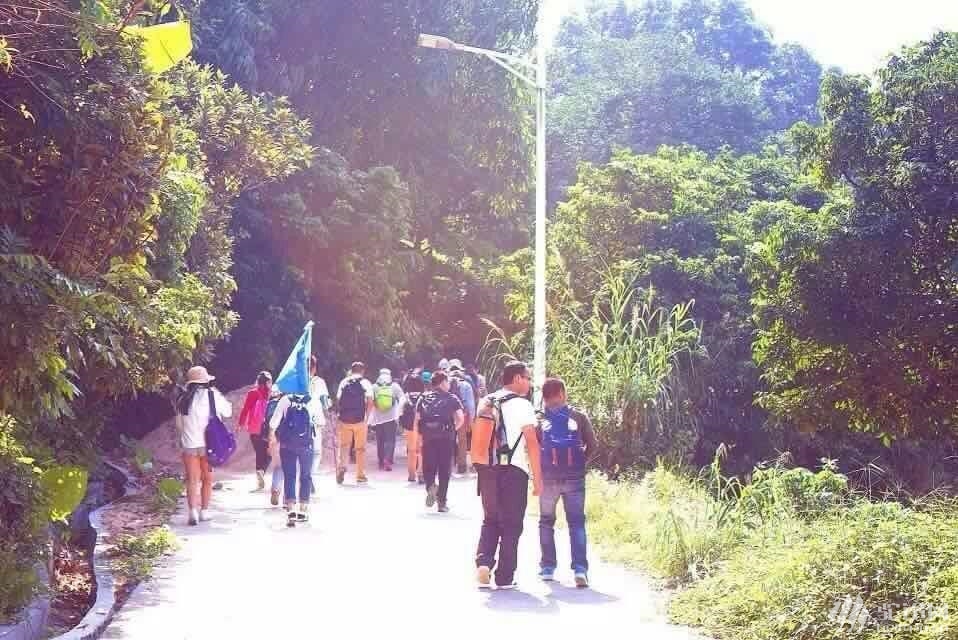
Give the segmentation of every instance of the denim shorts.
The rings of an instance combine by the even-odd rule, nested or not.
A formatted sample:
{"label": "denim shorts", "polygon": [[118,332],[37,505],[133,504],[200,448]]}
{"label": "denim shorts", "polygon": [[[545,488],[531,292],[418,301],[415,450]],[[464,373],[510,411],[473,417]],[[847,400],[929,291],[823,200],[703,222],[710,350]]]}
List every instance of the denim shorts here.
{"label": "denim shorts", "polygon": [[185,456],[189,456],[204,457],[207,455],[207,451],[205,447],[198,447],[196,448],[183,448],[181,453]]}

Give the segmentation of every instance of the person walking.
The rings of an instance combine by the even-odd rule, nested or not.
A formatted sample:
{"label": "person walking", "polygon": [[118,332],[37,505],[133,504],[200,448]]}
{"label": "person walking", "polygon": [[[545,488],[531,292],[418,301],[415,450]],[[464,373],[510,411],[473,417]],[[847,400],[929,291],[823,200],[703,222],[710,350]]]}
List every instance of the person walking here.
{"label": "person walking", "polygon": [[421,456],[419,452],[418,435],[414,429],[415,413],[420,398],[425,391],[425,385],[421,376],[415,373],[411,373],[404,380],[403,387],[405,398],[400,418],[400,423],[404,431],[407,460],[408,482],[413,483],[418,481],[423,482],[421,467]]}
{"label": "person walking", "polygon": [[530,476],[533,484],[533,496],[542,495],[542,479],[535,413],[531,402],[526,398],[531,388],[531,376],[527,366],[520,361],[511,361],[505,366],[502,377],[503,387],[482,401],[474,427],[472,442],[472,459],[478,474],[478,487],[484,515],[475,559],[479,588],[490,588],[491,572],[495,568],[495,583],[500,590],[515,588],[514,576],[517,565],[518,546],[527,504]]}
{"label": "person walking", "polygon": [[485,376],[482,375],[479,371],[478,366],[475,362],[471,362],[467,367],[467,374],[474,384],[477,394],[477,398],[484,398],[487,394],[487,388]]}
{"label": "person walking", "polygon": [[330,426],[328,413],[331,406],[330,394],[326,382],[318,373],[318,361],[315,355],[311,354],[309,358],[310,379],[309,380],[310,414],[314,421],[314,427],[316,431],[316,438],[314,444],[314,451],[313,474],[318,474],[324,451],[328,450],[332,451],[333,459],[335,463],[335,432]]}
{"label": "person walking", "polygon": [[596,448],[596,440],[590,420],[584,413],[568,405],[565,383],[560,378],[548,378],[543,385],[544,412],[540,425],[541,460],[543,487],[539,500],[540,510],[539,528],[541,552],[540,577],[547,582],[553,580],[557,564],[554,528],[558,501],[561,497],[570,538],[572,565],[576,587],[585,588],[589,586],[585,510],[586,485],[585,478],[587,461]]}
{"label": "person walking", "polygon": [[186,390],[177,401],[178,427],[180,431],[180,441],[186,481],[187,501],[189,510],[188,525],[195,526],[201,521],[208,521],[213,481],[212,469],[208,460],[205,433],[212,417],[217,416],[224,420],[232,416],[232,405],[212,383],[216,378],[210,375],[205,367],[193,366],[187,373]]}
{"label": "person walking", "polygon": [[382,368],[379,373],[376,383],[373,387],[373,396],[374,400],[371,413],[370,425],[376,434],[378,466],[380,470],[392,471],[399,420],[402,411],[405,395],[401,386],[392,379],[391,371],[387,368]]}
{"label": "person walking", "polygon": [[315,407],[309,394],[288,394],[280,398],[270,420],[272,437],[278,444],[284,479],[284,500],[288,515],[287,525],[291,526],[308,521],[310,502],[313,490],[312,474],[316,431],[315,426],[319,418],[312,413]]}
{"label": "person walking", "polygon": [[450,390],[462,403],[464,410],[464,423],[462,428],[457,431],[457,445],[455,454],[457,474],[462,475],[467,474],[467,456],[469,439],[472,423],[476,414],[476,389],[466,375],[465,370],[460,360],[452,359],[449,367],[450,383]]}
{"label": "person walking", "polygon": [[350,449],[355,446],[356,474],[356,482],[364,485],[368,480],[365,474],[365,452],[367,441],[368,425],[367,421],[373,406],[373,386],[364,378],[366,366],[361,362],[353,362],[349,375],[339,385],[337,396],[339,408],[339,427],[338,431],[340,450],[340,455],[336,478],[338,485],[344,482],[346,470],[346,462],[349,458]]}
{"label": "person walking", "polygon": [[265,474],[272,460],[270,453],[269,438],[269,426],[266,421],[266,411],[270,396],[273,381],[271,373],[267,371],[262,371],[257,375],[256,386],[247,393],[244,402],[239,418],[239,426],[249,434],[255,456],[256,486],[253,492],[263,491],[265,487]]}
{"label": "person walking", "polygon": [[443,513],[448,512],[448,489],[457,433],[463,427],[464,415],[462,404],[457,397],[450,392],[450,381],[448,375],[441,370],[431,376],[431,389],[423,394],[418,403],[415,414],[413,429],[422,455],[423,473],[427,492],[426,507],[432,507],[438,501],[438,512]]}

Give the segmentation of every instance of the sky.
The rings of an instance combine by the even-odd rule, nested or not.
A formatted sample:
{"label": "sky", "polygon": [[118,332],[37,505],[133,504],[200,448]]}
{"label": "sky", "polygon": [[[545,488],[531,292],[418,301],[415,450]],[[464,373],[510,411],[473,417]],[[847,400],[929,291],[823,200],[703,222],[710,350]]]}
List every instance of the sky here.
{"label": "sky", "polygon": [[[850,73],[870,73],[880,66],[887,55],[903,46],[926,39],[937,30],[958,31],[958,0],[746,0],[760,22],[768,26],[777,42],[797,42],[805,46],[826,67],[837,66]],[[563,17],[586,6],[590,0],[545,0],[547,28],[554,36]]]}

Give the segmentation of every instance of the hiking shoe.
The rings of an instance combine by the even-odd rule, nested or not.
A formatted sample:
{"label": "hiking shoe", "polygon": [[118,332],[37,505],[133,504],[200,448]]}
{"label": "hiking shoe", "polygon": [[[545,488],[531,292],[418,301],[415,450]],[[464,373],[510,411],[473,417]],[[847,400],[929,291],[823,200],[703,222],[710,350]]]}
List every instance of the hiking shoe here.
{"label": "hiking shoe", "polygon": [[199,521],[199,512],[195,509],[191,509],[189,514],[188,521],[188,526],[196,526]]}
{"label": "hiking shoe", "polygon": [[250,492],[254,493],[259,492],[265,490],[265,479],[263,471],[256,471],[257,478],[256,487]]}
{"label": "hiking shoe", "polygon": [[287,516],[287,527],[295,527],[298,517],[295,511],[290,510]]}
{"label": "hiking shoe", "polygon": [[409,474],[407,479],[409,483],[415,483],[417,482],[417,478],[415,474]]}
{"label": "hiking shoe", "polygon": [[439,513],[448,513],[449,511],[448,505],[445,503],[440,503],[437,509]]}
{"label": "hiking shoe", "polygon": [[589,584],[588,576],[586,572],[580,572],[575,573],[574,579],[577,588],[588,588]]}
{"label": "hiking shoe", "polygon": [[427,488],[427,494],[425,503],[427,507],[431,507],[435,505],[437,496],[437,487],[434,485]]}
{"label": "hiking shoe", "polygon": [[279,490],[271,490],[270,500],[271,506],[279,506],[279,500],[280,494]]}
{"label": "hiking shoe", "polygon": [[505,584],[497,584],[496,587],[497,590],[513,590],[518,587],[517,582],[514,580]]}
{"label": "hiking shoe", "polygon": [[336,474],[336,480],[337,484],[343,484],[345,479],[345,474],[346,470],[343,468],[338,468]]}
{"label": "hiking shoe", "polygon": [[384,471],[389,472],[390,472],[394,469],[392,469],[392,464],[390,463],[386,463],[384,466]]}
{"label": "hiking shoe", "polygon": [[309,517],[307,512],[300,512],[296,514],[296,521],[299,523],[304,523],[308,521]]}
{"label": "hiking shoe", "polygon": [[479,566],[477,569],[477,577],[478,587],[481,589],[491,589],[491,568],[487,566]]}
{"label": "hiking shoe", "polygon": [[539,576],[543,582],[551,582],[555,579],[554,575],[555,569],[551,567],[543,567],[540,569]]}
{"label": "hiking shoe", "polygon": [[368,478],[364,475],[362,476],[357,476],[356,482],[359,484],[364,484],[368,483]]}

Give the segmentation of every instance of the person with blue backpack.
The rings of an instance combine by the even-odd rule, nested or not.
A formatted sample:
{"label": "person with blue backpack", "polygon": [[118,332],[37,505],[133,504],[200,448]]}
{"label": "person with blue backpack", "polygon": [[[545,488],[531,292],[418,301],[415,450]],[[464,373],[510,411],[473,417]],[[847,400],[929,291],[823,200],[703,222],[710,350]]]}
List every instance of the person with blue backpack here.
{"label": "person with blue backpack", "polygon": [[588,588],[587,540],[585,522],[585,479],[587,460],[596,447],[596,440],[590,420],[585,414],[569,406],[564,382],[558,378],[548,378],[542,388],[544,410],[542,414],[539,427],[543,486],[539,499],[540,505],[539,531],[541,552],[540,577],[547,582],[554,580],[557,564],[554,528],[558,501],[562,500],[570,538],[572,565],[576,587]]}
{"label": "person with blue backpack", "polygon": [[270,419],[270,426],[273,436],[278,445],[284,480],[284,498],[288,515],[287,526],[294,526],[298,523],[306,523],[309,517],[309,504],[313,487],[312,473],[317,419],[312,413],[315,406],[308,393],[304,394],[287,394],[280,398]]}

